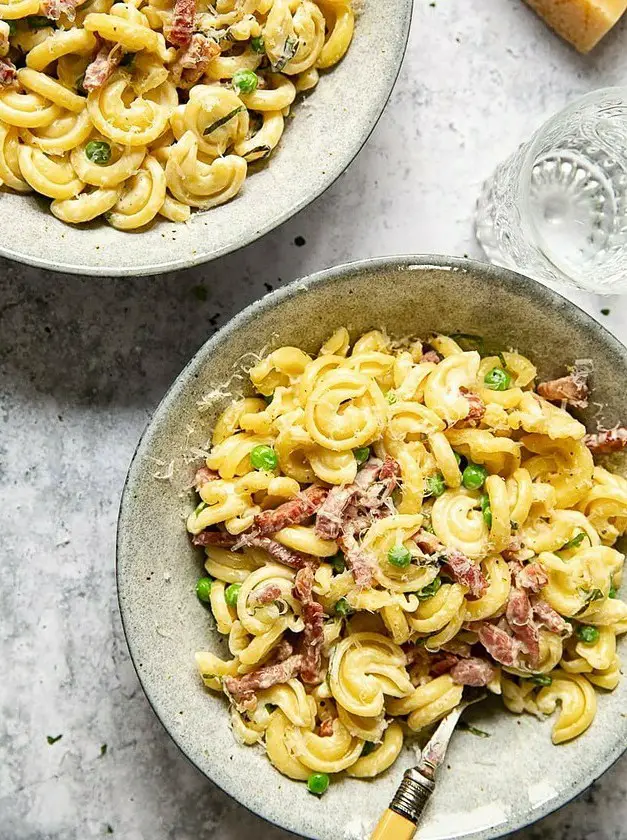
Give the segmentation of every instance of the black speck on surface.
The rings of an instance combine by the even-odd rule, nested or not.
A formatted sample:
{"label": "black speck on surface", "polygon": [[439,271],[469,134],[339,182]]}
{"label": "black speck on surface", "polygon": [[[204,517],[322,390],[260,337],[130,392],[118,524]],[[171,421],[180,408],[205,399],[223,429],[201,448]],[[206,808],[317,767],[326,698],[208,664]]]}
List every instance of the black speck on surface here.
{"label": "black speck on surface", "polygon": [[106,833],[109,834],[113,834],[114,832],[114,830],[110,824],[107,824],[106,829]]}
{"label": "black speck on surface", "polygon": [[63,736],[64,735],[60,734],[56,736],[46,735],[48,745],[52,745],[59,741]]}
{"label": "black speck on surface", "polygon": [[304,237],[299,235],[295,237],[294,242],[294,243],[297,247],[301,247],[305,245],[306,241]]}
{"label": "black speck on surface", "polygon": [[202,301],[206,301],[208,295],[206,287],[202,285],[198,285],[193,287],[192,291],[197,300]]}
{"label": "black speck on surface", "polygon": [[602,315],[607,316],[610,314],[610,309],[608,308],[604,308],[600,310],[600,311]]}
{"label": "black speck on surface", "polygon": [[264,284],[265,289],[269,292],[273,291],[273,287],[270,283],[266,282]]}
{"label": "black speck on surface", "polygon": [[101,745],[100,750],[100,757],[102,757],[106,755],[107,751],[107,744],[105,743]]}

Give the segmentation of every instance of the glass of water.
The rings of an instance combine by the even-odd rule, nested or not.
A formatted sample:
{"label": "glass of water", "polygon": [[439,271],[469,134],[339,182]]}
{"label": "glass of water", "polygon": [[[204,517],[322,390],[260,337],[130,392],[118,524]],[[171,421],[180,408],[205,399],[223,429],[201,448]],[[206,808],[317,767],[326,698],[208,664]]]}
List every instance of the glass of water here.
{"label": "glass of water", "polygon": [[478,240],[490,261],[553,284],[566,284],[599,294],[627,293],[627,87],[598,90],[579,99],[549,120],[505,162],[498,166],[494,174],[483,186],[477,207],[476,232]]}

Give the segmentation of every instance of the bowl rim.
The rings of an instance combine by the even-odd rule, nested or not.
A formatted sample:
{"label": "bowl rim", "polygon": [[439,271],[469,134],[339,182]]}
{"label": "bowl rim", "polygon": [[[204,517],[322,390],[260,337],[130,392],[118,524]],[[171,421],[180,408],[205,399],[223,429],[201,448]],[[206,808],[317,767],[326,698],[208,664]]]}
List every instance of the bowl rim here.
{"label": "bowl rim", "polygon": [[[360,153],[374,131],[385,111],[403,65],[409,39],[414,8],[414,0],[404,0],[401,9],[404,16],[402,42],[396,56],[396,65],[390,73],[387,90],[381,99],[380,106],[364,125],[340,165],[310,195],[302,197],[272,220],[268,221],[248,234],[242,241],[235,245],[229,244],[220,247],[210,254],[188,255],[155,265],[144,263],[140,265],[117,267],[105,265],[94,266],[68,262],[58,262],[52,264],[44,259],[11,251],[10,244],[0,242],[0,256],[16,262],[47,270],[82,276],[109,277],[158,276],[165,273],[191,268],[212,262],[219,258],[239,251],[252,244],[297,215],[320,198],[346,171]],[[141,231],[131,231],[130,234],[141,235]],[[196,211],[202,213],[212,211]]]}
{"label": "bowl rim", "polygon": [[[121,543],[127,520],[125,511],[141,447],[152,427],[162,413],[187,385],[187,373],[200,364],[219,346],[223,339],[239,329],[242,325],[290,297],[297,291],[309,290],[311,286],[323,286],[343,278],[369,270],[389,269],[411,270],[434,269],[442,271],[474,271],[482,274],[483,278],[496,285],[504,281],[510,285],[519,285],[529,299],[567,310],[579,327],[599,333],[602,340],[611,346],[627,367],[627,348],[604,326],[581,308],[558,292],[524,275],[506,268],[464,257],[451,257],[444,255],[414,255],[404,254],[369,258],[340,264],[294,280],[254,301],[241,310],[204,342],[177,376],[150,416],[135,448],[124,483],[120,500],[116,533],[115,564],[116,591],[123,632],[133,667],[150,707],[168,735],[185,758],[210,782],[248,811],[268,823],[309,840],[319,840],[314,835],[299,834],[293,829],[254,810],[228,789],[220,784],[198,765],[176,738],[160,714],[139,669],[125,618],[125,610],[120,569]],[[610,769],[627,751],[627,743],[621,744],[618,740],[594,772],[593,777],[585,777],[562,795],[529,811],[530,819],[482,830],[476,837],[495,840],[532,825],[572,802]]]}

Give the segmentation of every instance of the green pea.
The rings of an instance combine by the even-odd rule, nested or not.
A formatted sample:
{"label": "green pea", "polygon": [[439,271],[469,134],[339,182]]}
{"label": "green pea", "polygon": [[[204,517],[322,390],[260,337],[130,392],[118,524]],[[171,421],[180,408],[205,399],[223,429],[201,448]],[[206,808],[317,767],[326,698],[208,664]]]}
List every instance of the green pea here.
{"label": "green pea", "polygon": [[197,506],[194,511],[194,515],[198,515],[203,510],[207,507],[207,504],[203,501],[201,501]]}
{"label": "green pea", "polygon": [[600,635],[599,631],[596,627],[588,625],[579,625],[576,630],[576,634],[579,639],[586,644],[593,644],[598,641]]}
{"label": "green pea", "polygon": [[609,590],[608,597],[612,599],[616,599],[618,597],[618,593],[616,587],[612,584]]}
{"label": "green pea", "polygon": [[28,24],[31,29],[39,29],[51,26],[54,26],[54,22],[46,17],[38,15],[33,15],[26,18]]}
{"label": "green pea", "polygon": [[501,391],[505,391],[511,387],[511,377],[507,371],[500,367],[496,367],[487,372],[483,380],[485,384],[490,390]]}
{"label": "green pea", "polygon": [[465,468],[462,475],[462,483],[465,488],[471,490],[476,490],[482,487],[488,475],[487,470],[483,466],[472,463],[469,463]]}
{"label": "green pea", "polygon": [[388,562],[392,565],[399,568],[406,568],[411,562],[411,553],[404,545],[399,544],[392,547],[388,552]]}
{"label": "green pea", "polygon": [[353,453],[358,466],[360,466],[368,460],[370,456],[370,447],[359,447],[361,448],[354,449]]}
{"label": "green pea", "polygon": [[363,746],[361,754],[361,757],[364,757],[372,753],[376,749],[376,745],[372,742],[366,741]]}
{"label": "green pea", "polygon": [[444,479],[441,473],[427,477],[425,484],[426,486],[426,490],[425,495],[439,497],[446,491],[446,485]]}
{"label": "green pea", "polygon": [[325,773],[314,773],[309,776],[307,783],[308,790],[313,794],[320,796],[324,794],[328,788],[330,781],[329,776]]}
{"label": "green pea", "polygon": [[387,402],[391,405],[396,403],[398,399],[397,395],[394,393],[395,392],[391,390],[386,393],[386,398]]}
{"label": "green pea", "polygon": [[95,140],[87,143],[85,147],[85,156],[93,163],[104,166],[109,163],[111,156],[111,146],[105,141],[96,141]]}
{"label": "green pea", "polygon": [[228,606],[232,607],[236,606],[239,593],[241,588],[241,584],[237,583],[233,583],[228,586],[225,590],[225,600]]}
{"label": "green pea", "polygon": [[441,581],[439,577],[436,577],[431,583],[424,587],[416,593],[419,600],[425,600],[432,597],[437,593],[441,586]]}
{"label": "green pea", "polygon": [[335,614],[341,617],[345,618],[349,616],[353,611],[348,602],[346,598],[342,597],[335,603],[334,610]]}
{"label": "green pea", "polygon": [[492,526],[492,514],[490,506],[490,502],[488,494],[482,494],[480,500],[480,504],[484,521],[489,528],[493,527]]}
{"label": "green pea", "polygon": [[552,684],[552,678],[548,675],[541,674],[530,677],[530,681],[538,685],[547,686]]}
{"label": "green pea", "polygon": [[453,453],[457,463],[458,467],[460,467],[462,462],[462,457],[458,452],[454,451]]}
{"label": "green pea", "polygon": [[256,53],[261,54],[265,52],[265,45],[263,37],[259,36],[251,37],[251,46],[252,50]]}
{"label": "green pea", "polygon": [[232,83],[233,87],[238,93],[249,94],[254,92],[257,88],[259,80],[257,75],[254,71],[247,69],[240,69],[235,72],[232,78]]}
{"label": "green pea", "polygon": [[340,574],[345,571],[346,566],[344,556],[342,552],[338,551],[334,556],[330,558],[333,569],[336,574]]}
{"label": "green pea", "polygon": [[259,445],[254,447],[250,454],[250,460],[252,465],[255,469],[266,470],[275,470],[278,464],[278,458],[273,448],[266,445]]}
{"label": "green pea", "polygon": [[210,596],[213,580],[211,577],[202,577],[197,581],[196,590],[197,597],[202,601],[206,603],[210,602]]}

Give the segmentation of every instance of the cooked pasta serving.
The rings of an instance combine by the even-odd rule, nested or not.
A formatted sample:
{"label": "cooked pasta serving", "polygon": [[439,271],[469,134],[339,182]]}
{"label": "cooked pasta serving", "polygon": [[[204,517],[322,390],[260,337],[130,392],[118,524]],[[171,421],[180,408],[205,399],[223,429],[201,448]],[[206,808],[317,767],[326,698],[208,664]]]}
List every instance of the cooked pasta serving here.
{"label": "cooked pasta serving", "polygon": [[0,0],[0,185],[21,193],[34,191],[51,199],[51,213],[64,222],[78,224],[103,216],[115,229],[132,230],[148,225],[158,214],[176,223],[189,220],[191,208],[208,210],[238,195],[251,163],[268,158],[279,142],[297,94],[316,87],[320,71],[332,67],[343,57],[352,39],[354,20],[351,0],[169,0]]}
{"label": "cooked pasta serving", "polygon": [[312,356],[297,347],[280,347],[248,371],[256,395],[234,400],[216,421],[209,455],[194,477],[200,502],[186,522],[194,544],[204,548],[206,575],[198,581],[197,596],[211,607],[219,633],[227,635],[231,659],[200,651],[195,658],[204,685],[229,697],[234,736],[243,743],[263,745],[272,764],[289,778],[306,781],[312,793],[324,793],[331,775],[343,771],[356,778],[372,778],[393,764],[407,735],[424,730],[459,704],[465,686],[486,686],[514,713],[557,714],[552,736],[557,745],[586,731],[595,716],[598,688],[612,690],[620,680],[616,638],[627,630],[627,605],[617,597],[625,557],[612,546],[627,529],[627,480],[594,463],[593,454],[625,446],[624,430],[590,434],[565,408],[588,404],[587,372],[580,364],[560,379],[537,384],[534,364],[515,351],[483,356],[442,335],[421,341],[393,342],[379,330],[363,334],[351,347],[348,330],[341,328]]}

